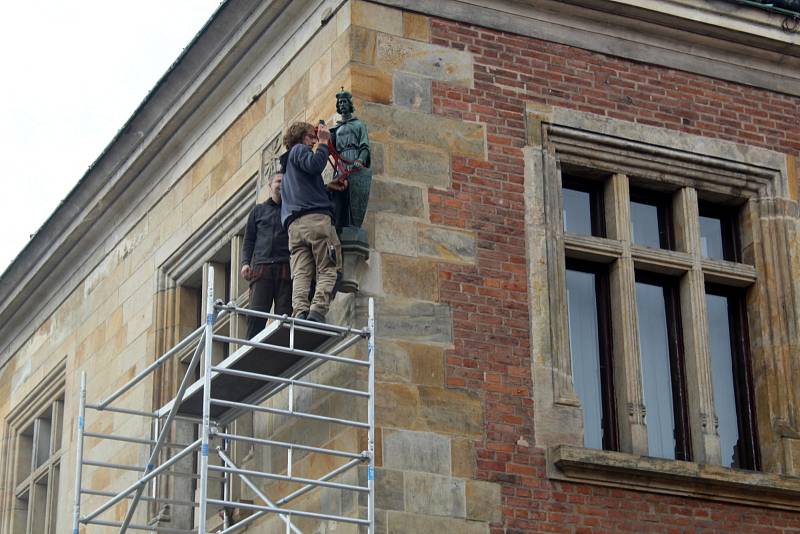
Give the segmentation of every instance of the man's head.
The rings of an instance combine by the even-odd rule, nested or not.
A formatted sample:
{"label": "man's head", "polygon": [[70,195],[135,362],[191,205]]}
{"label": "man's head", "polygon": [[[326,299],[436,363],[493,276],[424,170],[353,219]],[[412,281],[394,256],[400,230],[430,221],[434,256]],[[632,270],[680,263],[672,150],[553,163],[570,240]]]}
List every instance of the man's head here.
{"label": "man's head", "polygon": [[337,103],[336,106],[337,113],[341,115],[348,115],[352,114],[354,110],[354,106],[352,102],[352,94],[346,91],[342,87],[342,91],[336,94]]}
{"label": "man's head", "polygon": [[275,173],[269,177],[269,185],[270,195],[272,199],[275,203],[280,203],[281,198],[280,194],[280,190],[282,178],[283,175],[280,173]]}
{"label": "man's head", "polygon": [[289,127],[284,136],[283,141],[286,148],[290,150],[294,145],[301,143],[311,146],[317,142],[317,138],[314,126],[306,122],[295,122]]}

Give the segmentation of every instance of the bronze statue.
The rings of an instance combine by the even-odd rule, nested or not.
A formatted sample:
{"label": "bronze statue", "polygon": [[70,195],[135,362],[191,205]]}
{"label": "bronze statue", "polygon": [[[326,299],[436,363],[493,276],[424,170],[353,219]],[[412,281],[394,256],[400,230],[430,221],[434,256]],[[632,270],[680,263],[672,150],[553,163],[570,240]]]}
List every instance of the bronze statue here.
{"label": "bronze statue", "polygon": [[331,130],[332,137],[331,143],[335,149],[334,155],[335,165],[333,180],[345,185],[345,190],[333,192],[333,197],[335,216],[335,226],[340,233],[344,227],[361,228],[366,212],[372,178],[370,167],[370,150],[366,125],[353,115],[354,107],[351,94],[343,89],[336,96],[337,101],[336,110],[342,117]]}

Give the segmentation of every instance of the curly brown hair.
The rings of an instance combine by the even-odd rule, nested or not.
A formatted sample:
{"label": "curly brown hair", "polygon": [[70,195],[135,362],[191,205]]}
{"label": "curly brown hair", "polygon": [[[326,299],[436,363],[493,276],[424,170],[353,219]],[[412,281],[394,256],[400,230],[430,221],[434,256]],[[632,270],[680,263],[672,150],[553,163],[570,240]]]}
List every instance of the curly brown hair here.
{"label": "curly brown hair", "polygon": [[283,143],[287,149],[291,149],[296,144],[303,142],[303,138],[306,133],[314,133],[314,127],[312,124],[305,122],[294,122],[287,130],[283,138]]}

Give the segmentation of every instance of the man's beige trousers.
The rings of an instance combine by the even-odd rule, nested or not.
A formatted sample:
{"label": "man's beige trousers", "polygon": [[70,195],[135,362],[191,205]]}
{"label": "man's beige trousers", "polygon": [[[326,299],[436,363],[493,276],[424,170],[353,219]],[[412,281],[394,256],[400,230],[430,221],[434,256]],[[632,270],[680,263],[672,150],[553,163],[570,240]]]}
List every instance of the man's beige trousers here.
{"label": "man's beige trousers", "polygon": [[[311,309],[323,315],[327,313],[330,305],[331,297],[337,277],[337,271],[341,269],[341,245],[330,218],[327,214],[313,213],[302,216],[291,222],[288,229],[292,283],[292,297],[293,315],[296,316]],[[308,296],[312,281],[316,276],[316,289],[309,307]]]}

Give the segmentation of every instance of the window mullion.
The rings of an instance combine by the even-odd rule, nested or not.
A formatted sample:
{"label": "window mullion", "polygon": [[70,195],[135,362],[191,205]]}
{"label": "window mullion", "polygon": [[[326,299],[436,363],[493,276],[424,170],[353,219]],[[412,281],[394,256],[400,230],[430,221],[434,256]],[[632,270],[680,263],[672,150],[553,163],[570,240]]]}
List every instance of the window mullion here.
{"label": "window mullion", "polygon": [[680,308],[682,320],[686,381],[686,388],[693,460],[700,463],[720,464],[720,446],[713,400],[713,394],[708,337],[708,324],[705,293],[705,281],[702,266],[702,257],[699,239],[700,227],[697,193],[695,189],[687,187],[682,189],[675,195],[673,209],[676,231],[676,242],[678,249],[688,253],[692,259],[691,269],[680,279]]}
{"label": "window mullion", "polygon": [[616,173],[607,183],[605,193],[606,220],[608,236],[621,242],[622,250],[620,258],[612,264],[610,271],[610,289],[612,316],[612,339],[614,354],[614,377],[619,429],[619,445],[621,451],[644,455],[648,453],[647,434],[644,418],[644,408],[638,342],[638,323],[636,313],[634,264],[631,252],[630,208],[628,176]]}

